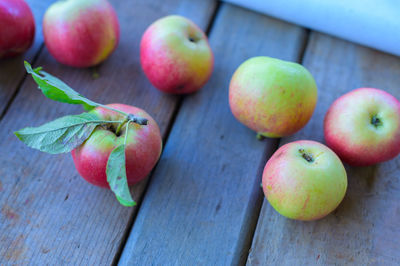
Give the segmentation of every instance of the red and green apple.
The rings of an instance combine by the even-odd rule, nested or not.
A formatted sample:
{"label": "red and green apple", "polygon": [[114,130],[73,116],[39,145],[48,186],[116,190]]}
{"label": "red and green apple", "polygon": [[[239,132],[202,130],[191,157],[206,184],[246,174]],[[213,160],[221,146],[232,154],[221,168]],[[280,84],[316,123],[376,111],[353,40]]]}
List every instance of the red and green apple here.
{"label": "red and green apple", "polygon": [[229,86],[229,102],[231,110],[234,116],[242,123],[259,134],[266,137],[281,137],[290,135],[296,132],[306,125],[313,113],[317,100],[317,86],[312,76],[306,68],[299,64],[263,56],[251,58],[242,63],[234,73]]}
{"label": "red and green apple", "polygon": [[199,90],[208,80],[213,70],[214,58],[206,36],[202,30],[194,23],[188,19],[177,15],[173,15],[159,19],[149,26],[142,37],[140,47],[140,58],[142,69],[149,80],[155,87],[164,92],[178,94],[190,93]]}
{"label": "red and green apple", "polygon": [[347,177],[345,169],[340,159],[333,151],[323,144],[313,141],[305,140],[301,140],[286,144],[279,148],[268,161],[264,169],[262,180],[262,185],[265,196],[274,209],[283,216],[293,219],[302,220],[314,220],[319,219],[327,215],[335,209],[340,203],[344,197],[347,187]]}
{"label": "red and green apple", "polygon": [[45,14],[43,22],[43,30],[46,46],[55,59],[63,64],[75,67],[88,67],[96,65],[103,61],[114,51],[118,44],[120,32],[118,18],[111,4],[106,0],[66,0],[56,2],[49,7]]}
{"label": "red and green apple", "polygon": [[[141,125],[134,123],[130,123],[126,136],[125,123],[117,132],[118,124],[107,124],[97,127],[86,141],[71,152],[77,170],[82,177],[90,183],[102,187],[109,188],[106,173],[107,163],[111,152],[117,147],[123,144],[126,137],[126,145],[125,151],[126,163],[126,173],[128,185],[133,185],[146,177],[154,167],[159,158],[162,148],[162,141],[160,131],[158,125],[150,115],[142,109],[132,106],[121,104],[109,104],[107,106],[148,120],[147,125]],[[123,120],[124,116],[117,112],[101,107],[97,107],[89,113],[95,113],[100,120],[111,121]]]}
{"label": "red and green apple", "polygon": [[366,166],[389,160],[397,156],[400,152],[400,102],[393,96],[385,91],[373,88],[359,88],[343,95],[337,99],[330,107],[324,119],[324,133],[326,142],[329,147],[334,150],[343,161],[351,165],[358,166]]}

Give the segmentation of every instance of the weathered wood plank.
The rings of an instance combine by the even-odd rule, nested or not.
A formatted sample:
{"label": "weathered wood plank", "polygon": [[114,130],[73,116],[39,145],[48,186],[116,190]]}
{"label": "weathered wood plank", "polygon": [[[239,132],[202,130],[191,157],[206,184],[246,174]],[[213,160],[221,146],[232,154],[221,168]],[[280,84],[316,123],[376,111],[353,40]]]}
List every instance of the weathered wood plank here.
{"label": "weathered wood plank", "polygon": [[35,56],[39,51],[43,43],[42,30],[42,18],[46,9],[50,4],[56,0],[46,0],[42,1],[26,0],[31,9],[35,19],[36,29],[34,42],[31,48],[25,53],[16,57],[11,58],[7,59],[0,59],[0,115],[3,113],[8,103],[17,89],[18,86],[22,81],[25,76],[25,70],[23,66],[23,60],[32,61]]}
{"label": "weathered wood plank", "polygon": [[154,174],[119,263],[123,265],[216,265],[237,264],[245,261],[247,254],[242,251],[250,243],[262,197],[260,188],[260,165],[265,164],[265,157],[276,148],[277,140],[258,141],[254,133],[235,120],[228,107],[228,87],[231,76],[240,63],[251,56],[268,55],[290,60],[296,60],[304,37],[303,29],[223,3],[210,34],[210,43],[215,55],[215,70],[208,84],[199,92],[185,98],[170,135],[160,162]]}
{"label": "weathered wood plank", "polygon": [[[22,144],[12,135],[13,131],[29,125],[38,125],[62,115],[82,112],[81,108],[53,102],[43,97],[30,78],[24,84],[0,125],[0,145],[3,153],[0,159],[1,192],[0,197],[0,264],[77,265],[107,265],[111,264],[124,236],[127,226],[136,209],[120,206],[111,192],[88,184],[75,171],[71,157],[67,155],[52,156],[32,150]],[[151,86],[140,69],[139,58],[139,44],[141,36],[147,26],[156,19],[165,15],[178,13],[190,17],[203,29],[207,27],[216,4],[212,1],[191,1],[190,4],[176,0],[142,1],[112,1],[121,22],[121,43],[113,55],[102,65],[93,69],[75,69],[63,66],[55,62],[45,49],[41,54],[36,65],[44,66],[47,71],[60,77],[80,92],[94,100],[105,103],[118,102],[135,105],[145,109],[158,121],[163,135],[165,136],[167,126],[177,103],[177,98],[160,93]],[[140,199],[147,181],[133,188],[136,200]],[[91,78],[94,70],[101,76],[97,79]]]}
{"label": "weathered wood plank", "polygon": [[[327,265],[398,265],[400,258],[400,157],[391,161],[370,167],[358,168],[347,166],[348,180],[348,190],[344,200],[335,212],[322,220],[311,222],[302,222],[286,219],[273,210],[265,199],[247,264],[252,265],[312,265],[316,264]],[[327,110],[332,102],[339,96],[350,90],[360,87],[375,87],[383,89],[400,99],[400,58],[381,53],[374,50],[313,32],[311,40],[307,48],[304,63],[316,79],[319,89],[319,100],[314,115],[309,123],[303,130],[291,137],[283,140],[284,143],[300,139],[308,139],[323,141],[323,119]]]}

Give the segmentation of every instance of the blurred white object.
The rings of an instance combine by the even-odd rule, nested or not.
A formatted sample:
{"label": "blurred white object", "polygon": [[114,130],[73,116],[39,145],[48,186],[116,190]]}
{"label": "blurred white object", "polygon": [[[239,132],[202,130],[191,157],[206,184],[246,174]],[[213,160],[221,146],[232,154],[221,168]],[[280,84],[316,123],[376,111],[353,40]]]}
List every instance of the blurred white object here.
{"label": "blurred white object", "polygon": [[247,8],[267,14],[271,16],[291,22],[314,30],[323,32],[390,53],[400,56],[400,0],[224,0]]}

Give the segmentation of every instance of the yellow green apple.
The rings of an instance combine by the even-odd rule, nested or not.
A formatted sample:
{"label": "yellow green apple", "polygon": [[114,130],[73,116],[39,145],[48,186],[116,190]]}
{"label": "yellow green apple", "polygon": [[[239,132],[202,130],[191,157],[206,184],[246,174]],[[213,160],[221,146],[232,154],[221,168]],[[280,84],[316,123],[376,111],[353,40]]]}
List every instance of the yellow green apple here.
{"label": "yellow green apple", "polygon": [[229,102],[232,113],[243,124],[265,137],[281,137],[290,135],[296,132],[306,125],[313,113],[317,100],[317,86],[312,76],[308,70],[299,64],[269,57],[260,56],[251,58],[242,63],[234,73],[229,86]]}
{"label": "yellow green apple", "polygon": [[322,218],[331,212],[340,204],[345,194],[347,187],[347,177],[345,169],[339,157],[328,147],[318,142],[306,140],[301,140],[286,144],[279,148],[268,161],[264,169],[262,180],[262,184],[265,196],[274,209],[283,216],[293,219],[302,220],[314,220]]}

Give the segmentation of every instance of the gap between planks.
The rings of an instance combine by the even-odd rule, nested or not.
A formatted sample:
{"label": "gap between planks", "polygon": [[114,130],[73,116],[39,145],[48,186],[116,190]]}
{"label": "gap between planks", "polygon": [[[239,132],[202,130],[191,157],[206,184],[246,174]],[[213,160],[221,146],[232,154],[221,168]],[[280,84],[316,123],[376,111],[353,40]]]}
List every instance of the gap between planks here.
{"label": "gap between planks", "polygon": [[[154,174],[131,233],[120,260],[121,265],[135,263],[165,260],[170,263],[174,261],[184,263],[194,256],[199,260],[208,259],[212,261],[218,257],[221,263],[229,261],[235,264],[241,264],[246,260],[248,252],[244,250],[251,244],[251,232],[255,226],[250,224],[256,222],[254,215],[258,215],[256,210],[257,202],[263,199],[259,184],[259,173],[265,162],[266,149],[272,152],[276,149],[277,140],[266,140],[263,145],[254,138],[255,134],[232,119],[231,113],[227,113],[225,92],[217,92],[213,90],[226,90],[226,86],[234,69],[244,60],[252,56],[267,55],[294,61],[298,58],[301,49],[304,32],[301,28],[226,4],[217,16],[217,24],[214,28],[210,41],[221,62],[216,61],[217,68],[204,90],[190,97],[184,102],[182,108],[186,111],[181,111],[178,115],[176,123],[182,126],[182,121],[194,123],[196,128],[201,121],[195,117],[196,112],[203,114],[207,105],[213,109],[206,112],[219,116],[220,122],[209,121],[210,131],[198,132],[200,135],[206,132],[213,134],[210,139],[201,138],[197,141],[207,141],[203,144],[212,145],[216,148],[237,149],[237,144],[243,142],[245,150],[253,151],[250,160],[255,159],[257,166],[248,174],[251,179],[246,181],[245,188],[238,189],[228,185],[221,189],[221,193],[225,190],[232,192],[238,190],[241,194],[228,200],[224,194],[220,195],[223,205],[211,206],[217,203],[203,200],[205,196],[210,196],[205,187],[201,187],[206,182],[209,190],[214,191],[209,185],[221,185],[221,181],[207,180],[206,175],[217,174],[220,165],[216,165],[207,159],[215,167],[219,167],[211,173],[205,171],[197,177],[191,176],[185,179],[179,175],[192,174],[198,167],[190,166],[194,169],[182,169],[182,165],[175,167],[165,162],[172,159],[171,155],[186,151],[185,144],[178,144],[183,141],[187,141],[186,145],[193,144],[190,140],[194,136],[178,133],[173,129],[161,160]],[[173,201],[175,209],[182,207],[186,210],[187,206],[186,200],[202,209],[207,208],[207,213],[216,215],[210,212],[218,211],[218,215],[213,218],[208,218],[217,226],[221,226],[220,232],[226,236],[225,241],[236,240],[219,248],[217,253],[212,247],[215,243],[210,244],[192,251],[184,250],[175,251],[180,248],[172,243],[184,245],[183,239],[187,244],[200,237],[197,227],[204,228],[205,224],[198,224],[191,218],[186,219],[182,214],[183,210],[175,214],[179,217],[171,220],[184,218],[186,222],[194,222],[190,225],[177,225],[172,229],[168,227],[172,221],[160,220],[158,212],[168,206],[167,201]],[[242,170],[234,166],[235,170],[229,170],[225,175],[230,175],[232,171],[237,171],[235,179],[242,180],[246,175]],[[259,39],[262,35],[267,42],[251,42],[242,36]],[[237,225],[227,224],[226,215],[241,223]],[[190,189],[187,185],[192,183],[194,190],[181,194],[180,188]],[[224,141],[214,144],[220,133],[225,135]],[[201,150],[200,154],[194,155],[193,160],[199,160],[205,156]],[[184,151],[171,148],[171,140]],[[180,235],[189,231],[191,235],[190,240]],[[283,49],[280,42],[291,44],[289,48]],[[174,171],[174,178],[168,177],[166,171]],[[237,202],[238,198],[244,197],[247,202]],[[195,219],[206,219],[204,213]],[[157,227],[161,227],[163,232],[159,232],[160,228],[152,226],[156,220]],[[228,228],[232,227],[235,232],[227,233]],[[234,144],[235,148],[231,147],[224,147],[229,143]],[[179,182],[179,188],[173,186],[175,182]],[[142,249],[153,244],[152,249]],[[179,236],[170,234],[176,230]],[[170,242],[162,244],[166,237]],[[213,37],[216,32],[221,39]],[[168,187],[169,194],[164,194],[167,189],[164,185]],[[217,155],[209,153],[212,159]],[[206,98],[214,103],[208,104]],[[221,256],[221,252],[229,252],[226,254]],[[211,234],[213,227],[208,228]],[[228,122],[229,128],[224,129]],[[223,105],[215,107],[217,103]],[[162,241],[156,244],[157,239]],[[243,34],[251,34],[251,37]],[[236,214],[240,217],[231,216]],[[238,173],[242,178],[237,177]],[[214,130],[210,128],[219,128]]]}
{"label": "gap between planks", "polygon": [[[399,258],[400,214],[399,199],[400,183],[398,178],[399,172],[400,158],[398,157],[387,162],[367,167],[351,167],[345,164],[348,177],[348,187],[345,197],[337,209],[327,216],[317,221],[304,222],[287,219],[277,213],[265,199],[253,241],[252,248],[247,263],[251,265],[279,264],[288,265],[338,264],[343,265],[398,265]],[[336,98],[353,89],[361,87],[375,87],[384,89],[398,98],[400,97],[398,87],[400,83],[400,61],[397,57],[323,34],[312,32],[305,56],[305,65],[313,75],[319,88],[319,99],[313,116],[305,128],[294,135],[283,139],[282,144],[299,139],[309,139],[323,142],[323,119],[329,107]]]}
{"label": "gap between planks", "polygon": [[[20,91],[28,75],[27,73],[24,73],[23,76],[15,89],[5,107],[1,113],[0,116],[0,122],[6,114],[12,104]],[[40,46],[40,47],[34,56],[32,60],[31,65],[34,65],[39,57],[44,47],[44,43],[43,42]]]}
{"label": "gap between planks", "polygon": [[23,61],[27,60],[35,63],[39,56],[39,55],[43,49],[44,41],[42,35],[42,18],[48,5],[49,5],[56,0],[44,0],[42,1],[26,0],[33,14],[36,27],[34,39],[31,47],[22,54],[11,58],[4,59],[0,59],[0,68],[2,77],[0,79],[0,121],[1,121],[14,101],[22,86],[27,76],[24,66]]}
{"label": "gap between planks", "polygon": [[[133,212],[130,218],[122,239],[121,243],[115,256],[113,260],[112,265],[117,265],[119,261],[127,241],[130,233],[134,224],[136,216],[141,206],[142,199],[145,197],[146,193],[151,182],[151,176],[153,175],[154,171],[158,164],[157,164],[152,171],[149,176],[149,181],[145,187],[140,201],[137,202],[136,211]],[[168,139],[175,121],[180,110],[185,97],[184,95],[178,95],[178,100],[174,109],[170,120],[167,126],[165,136],[163,139],[163,148],[167,143]],[[219,11],[221,3],[220,1],[217,1],[209,22],[206,28],[205,33],[208,38],[211,31],[216,17]]]}
{"label": "gap between planks", "polygon": [[[111,264],[129,220],[129,215],[136,210],[119,206],[111,194],[87,184],[74,172],[71,160],[63,156],[50,158],[45,154],[30,150],[29,158],[23,157],[24,169],[19,168],[16,160],[12,160],[12,156],[26,154],[27,147],[23,147],[14,137],[8,135],[9,129],[13,130],[26,125],[26,121],[36,124],[79,108],[74,106],[62,105],[49,101],[41,104],[42,95],[33,89],[36,85],[29,79],[25,79],[23,86],[1,122],[3,126],[2,135],[9,137],[11,141],[3,140],[5,150],[16,150],[9,158],[1,157],[1,162],[9,166],[4,169],[2,202],[11,206],[13,210],[18,210],[19,218],[13,222],[5,219],[1,227],[6,229],[1,242],[15,250],[10,255],[17,254],[18,248],[25,247],[25,243],[29,243],[25,249],[19,249],[33,261],[46,261],[51,264],[66,263]],[[118,101],[124,95],[123,101],[143,108],[155,115],[165,138],[171,116],[176,107],[176,97],[161,94],[152,87],[139,70],[140,66],[137,60],[138,48],[131,55],[132,46],[136,48],[142,32],[154,19],[170,14],[177,13],[191,18],[205,29],[215,3],[209,1],[183,2],[172,0],[156,2],[139,1],[123,5],[116,1],[112,1],[123,18],[138,17],[137,25],[122,23],[129,32],[134,34],[122,36],[120,45],[110,58],[97,69],[103,73],[97,81],[91,78],[91,69],[79,70],[63,66],[55,62],[44,48],[35,63],[44,65],[50,72],[63,78],[73,87],[82,88],[82,93],[100,101]],[[123,85],[123,77],[136,80],[133,84]],[[37,220],[30,217],[33,212],[40,220],[41,224],[36,224]],[[35,163],[36,159],[43,161],[48,160],[48,165]],[[116,66],[125,66],[117,74],[114,70]],[[23,233],[23,238],[14,243],[11,239],[20,239],[16,236]],[[132,56],[127,60],[122,60],[127,52]],[[40,193],[32,194],[38,191],[38,183],[42,181]],[[142,187],[137,187],[133,189],[140,195]],[[0,248],[0,253],[10,254],[7,250]],[[139,12],[132,7],[141,8]],[[27,112],[22,118],[21,112]],[[66,189],[69,197],[64,195]],[[0,260],[6,259],[0,255]],[[0,219],[6,218],[0,215]],[[44,252],[40,249],[44,246]]]}
{"label": "gap between planks", "polygon": [[[246,258],[242,260],[242,265],[245,265],[249,257],[252,244],[255,234],[258,222],[260,218],[261,210],[263,205],[264,199],[264,193],[262,193],[262,197],[257,202],[256,210],[257,218],[253,220],[250,229],[249,235],[250,240],[244,249],[247,253],[246,254]],[[297,60],[293,61],[303,65],[303,62],[308,43],[309,43],[311,32],[309,29],[304,29],[304,34],[303,34]],[[263,171],[265,166],[262,162],[259,167],[258,176],[262,176]],[[279,138],[277,142],[273,152],[274,152],[280,147],[282,138]],[[273,153],[271,155],[267,150],[264,155],[264,162],[268,160]]]}

